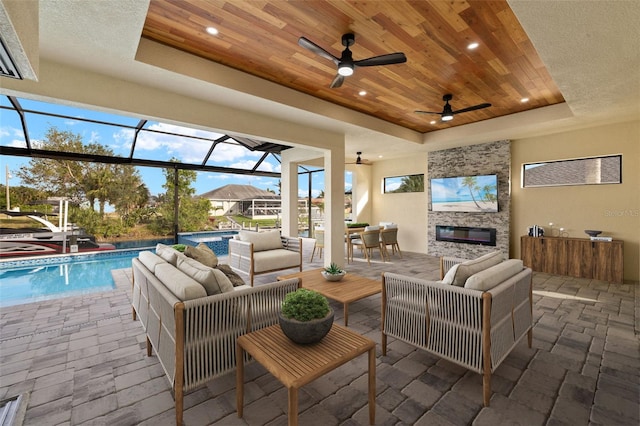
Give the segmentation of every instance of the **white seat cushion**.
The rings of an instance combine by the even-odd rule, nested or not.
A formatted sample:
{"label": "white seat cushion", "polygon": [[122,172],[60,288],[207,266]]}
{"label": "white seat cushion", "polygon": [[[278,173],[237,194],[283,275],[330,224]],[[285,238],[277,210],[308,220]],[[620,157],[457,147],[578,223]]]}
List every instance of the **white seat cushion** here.
{"label": "white seat cushion", "polygon": [[284,249],[278,249],[276,250],[271,250],[254,253],[254,273],[259,273],[265,271],[284,269],[295,267],[300,265],[300,253]]}

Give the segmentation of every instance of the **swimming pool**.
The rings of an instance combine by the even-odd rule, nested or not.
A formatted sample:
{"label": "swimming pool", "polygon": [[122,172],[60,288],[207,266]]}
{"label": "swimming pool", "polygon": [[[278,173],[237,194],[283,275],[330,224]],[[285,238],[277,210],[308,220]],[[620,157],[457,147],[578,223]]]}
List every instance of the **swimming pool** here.
{"label": "swimming pool", "polygon": [[[110,270],[131,268],[131,259],[138,256],[139,252],[148,248],[126,249],[102,252],[24,258],[0,262],[0,307],[4,307],[96,292],[113,290],[115,286]],[[219,256],[228,255],[228,241],[237,231],[216,232],[179,234],[179,242],[194,246],[203,241]]]}
{"label": "swimming pool", "polygon": [[58,298],[112,290],[116,287],[111,274],[111,270],[131,267],[131,259],[137,256],[140,250],[124,250],[98,254],[64,255],[42,257],[4,262],[0,265],[0,307],[4,307]]}

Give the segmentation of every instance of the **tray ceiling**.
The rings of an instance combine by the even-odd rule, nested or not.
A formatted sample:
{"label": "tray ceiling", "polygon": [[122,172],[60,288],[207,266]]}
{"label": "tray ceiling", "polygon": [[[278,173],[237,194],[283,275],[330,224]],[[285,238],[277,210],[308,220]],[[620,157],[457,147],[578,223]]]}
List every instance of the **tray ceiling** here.
{"label": "tray ceiling", "polygon": [[[506,1],[465,1],[461,2],[427,1],[274,1],[252,2],[247,1],[151,0],[142,36],[331,102],[422,133],[489,119],[563,102],[563,97]],[[298,45],[298,38],[303,36],[339,58],[344,49],[340,36],[350,32],[355,34],[355,44],[351,48],[355,60],[402,51],[407,57],[407,63],[384,66],[358,67],[339,89],[329,87],[336,74],[336,66],[327,59],[316,55]],[[444,103],[442,96],[448,93],[453,94],[452,107],[456,110],[487,102],[491,107],[458,115],[450,122],[441,122],[438,115],[415,114],[414,110],[442,111]],[[216,27],[218,35],[207,34],[206,27]],[[476,49],[467,49],[471,42],[480,43]]]}

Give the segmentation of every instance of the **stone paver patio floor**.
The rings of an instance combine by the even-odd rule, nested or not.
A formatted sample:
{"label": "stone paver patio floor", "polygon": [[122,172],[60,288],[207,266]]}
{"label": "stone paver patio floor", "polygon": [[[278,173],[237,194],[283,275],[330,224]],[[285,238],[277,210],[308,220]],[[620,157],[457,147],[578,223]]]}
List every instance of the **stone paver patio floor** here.
{"label": "stone paver patio floor", "polygon": [[[637,425],[640,421],[640,363],[638,283],[617,284],[536,273],[534,277],[534,338],[531,350],[523,340],[493,374],[491,407],[482,407],[482,377],[399,341],[390,340],[388,355],[383,358],[378,345],[376,425],[489,425],[506,424],[539,425]],[[29,399],[24,421],[25,425],[174,425],[174,404],[169,383],[155,356],[147,357],[142,326],[131,319],[129,269],[113,271],[117,288],[113,291],[3,308],[0,312],[0,400],[24,393]],[[226,375],[186,395],[184,419],[187,425],[287,425],[287,391],[257,363],[250,363],[245,370],[245,418],[237,419],[235,408],[235,374]],[[300,425],[368,425],[366,357],[361,357],[301,388],[299,399]],[[421,254],[403,253],[403,259],[392,257],[390,262],[373,261],[370,267],[359,257],[345,269],[376,279],[386,270],[432,279],[438,278],[438,259]],[[380,343],[380,294],[351,304],[349,323],[350,328]],[[283,272],[258,276],[256,284],[273,281]],[[305,260],[310,258],[312,242],[305,240]],[[312,264],[305,261],[304,270],[322,266],[318,258]],[[342,307],[335,304],[336,321],[342,323]]]}

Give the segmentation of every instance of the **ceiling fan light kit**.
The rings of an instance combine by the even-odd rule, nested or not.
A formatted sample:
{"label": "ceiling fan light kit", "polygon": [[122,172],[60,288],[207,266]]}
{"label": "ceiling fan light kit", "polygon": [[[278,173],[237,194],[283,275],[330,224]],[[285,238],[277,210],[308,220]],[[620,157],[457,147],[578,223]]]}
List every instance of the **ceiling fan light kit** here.
{"label": "ceiling fan light kit", "polygon": [[342,76],[351,76],[354,72],[353,65],[345,64],[341,64],[338,69],[338,74]]}
{"label": "ceiling fan light kit", "polygon": [[442,99],[445,101],[445,104],[442,112],[437,112],[416,110],[415,113],[426,114],[436,114],[441,116],[441,121],[445,122],[453,120],[455,114],[477,110],[489,107],[492,105],[489,103],[484,103],[469,107],[454,111],[449,103],[449,101],[453,99],[453,94],[445,94]]}

